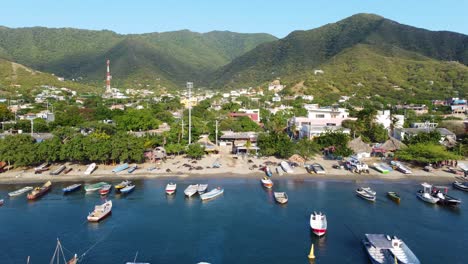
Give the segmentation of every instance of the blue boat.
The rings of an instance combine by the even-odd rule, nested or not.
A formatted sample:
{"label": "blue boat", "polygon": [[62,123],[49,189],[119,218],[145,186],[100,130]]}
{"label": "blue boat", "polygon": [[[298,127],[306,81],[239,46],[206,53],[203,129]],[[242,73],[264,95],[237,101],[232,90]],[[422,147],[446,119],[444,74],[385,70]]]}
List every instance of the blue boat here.
{"label": "blue boat", "polygon": [[79,189],[80,189],[80,188],[82,184],[75,184],[68,186],[62,189],[64,194],[73,192],[75,191]]}
{"label": "blue boat", "polygon": [[129,184],[131,185],[128,185],[124,188],[120,189],[120,192],[124,194],[127,194],[133,191],[135,187],[135,185],[133,184]]}
{"label": "blue boat", "polygon": [[135,165],[133,166],[128,169],[128,173],[132,173],[133,172],[138,168],[137,165]]}
{"label": "blue boat", "polygon": [[128,163],[123,163],[125,164],[122,164],[116,167],[111,171],[115,173],[116,173],[120,172],[129,168],[129,167]]}

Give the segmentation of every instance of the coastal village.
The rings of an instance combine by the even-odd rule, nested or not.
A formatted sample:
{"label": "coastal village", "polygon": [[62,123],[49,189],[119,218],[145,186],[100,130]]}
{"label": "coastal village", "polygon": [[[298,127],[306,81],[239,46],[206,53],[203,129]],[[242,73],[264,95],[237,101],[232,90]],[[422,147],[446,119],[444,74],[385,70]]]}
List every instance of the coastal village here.
{"label": "coastal village", "polygon": [[[68,126],[75,128],[75,134],[88,137],[107,131],[120,130],[137,138],[146,138],[145,146],[135,158],[120,159],[86,158],[80,160],[64,157],[52,160],[48,156],[24,165],[10,158],[5,150],[0,150],[2,176],[0,180],[4,182],[12,178],[37,181],[50,176],[46,171],[40,175],[34,174],[34,167],[44,163],[50,164],[50,170],[63,164],[72,169],[67,175],[55,175],[51,177],[63,180],[75,177],[83,178],[80,172],[86,170],[87,165],[94,162],[100,166],[94,175],[109,175],[112,167],[123,163],[136,163],[139,168],[132,176],[149,177],[159,175],[196,175],[228,173],[243,174],[257,173],[269,163],[279,165],[283,159],[298,167],[293,174],[308,174],[306,168],[314,163],[321,163],[329,177],[353,173],[344,169],[348,157],[359,159],[373,168],[368,175],[401,177],[396,171],[383,175],[378,164],[387,164],[398,159],[398,152],[409,143],[423,143],[427,140],[444,148],[451,158],[429,157],[434,160],[401,160],[415,171],[412,175],[431,176],[442,176],[467,175],[465,161],[467,153],[466,134],[468,130],[468,115],[467,100],[463,98],[435,99],[427,104],[412,104],[380,105],[381,110],[374,105],[358,106],[352,95],[342,95],[337,101],[323,106],[311,95],[285,93],[286,87],[276,80],[262,87],[220,91],[193,89],[193,84],[189,83],[190,87],[179,91],[159,93],[143,89],[119,89],[110,87],[110,81],[103,95],[80,94],[68,88],[42,85],[28,102],[20,93],[16,97],[0,98],[0,103],[4,109],[1,138],[6,139],[19,136],[30,136],[38,146],[57,137],[52,128],[65,125],[57,123],[57,117],[72,109],[90,121]],[[343,135],[345,140],[318,144],[286,152],[271,147],[262,141],[262,134],[279,133],[289,142],[316,142],[335,135]],[[111,118],[116,111],[121,115],[135,111],[145,113],[147,123],[131,127],[120,126],[119,121]],[[162,113],[150,112],[159,105],[166,106],[169,101],[173,106]],[[105,112],[101,119],[91,115],[97,111],[96,106],[90,107],[90,102],[98,103],[99,111]],[[199,146],[202,150],[194,154],[185,149],[191,144]],[[177,134],[177,145],[167,135],[175,130]],[[210,119],[202,121],[198,112]],[[367,131],[361,127],[374,127],[374,131]],[[164,116],[157,122],[153,121],[159,116]],[[436,138],[423,137],[430,134]],[[133,118],[143,118],[137,114]]]}

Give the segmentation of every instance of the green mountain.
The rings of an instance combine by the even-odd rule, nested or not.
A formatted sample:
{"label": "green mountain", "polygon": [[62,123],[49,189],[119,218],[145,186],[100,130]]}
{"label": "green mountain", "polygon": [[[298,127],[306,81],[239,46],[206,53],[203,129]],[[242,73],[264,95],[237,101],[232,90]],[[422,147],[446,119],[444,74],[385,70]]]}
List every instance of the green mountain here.
{"label": "green mountain", "polygon": [[182,86],[188,79],[200,83],[208,73],[228,63],[234,58],[241,55],[262,43],[277,40],[274,36],[266,34],[244,34],[217,31],[201,34],[186,30],[173,32],[132,35],[120,35],[110,31],[97,31],[66,28],[54,29],[38,27],[12,29],[0,26],[0,58],[14,61],[35,69],[71,79],[84,78],[85,81],[93,81],[99,85],[103,85],[105,77],[105,59],[111,59],[111,71],[115,85],[148,85],[152,87],[167,86],[171,87]]}
{"label": "green mountain", "polygon": [[91,86],[69,81],[59,81],[56,76],[31,69],[20,64],[2,59],[0,59],[0,94],[5,95],[13,94],[17,91],[21,93],[25,92],[27,94],[31,95],[31,90],[32,90],[42,85],[49,85],[61,88],[61,87],[65,87],[83,92],[89,92],[93,90]]}
{"label": "green mountain", "polygon": [[[211,79],[215,86],[224,86],[261,85],[278,77],[296,90],[302,90],[318,95],[330,93],[342,94],[348,92],[373,95],[377,89],[383,95],[390,93],[395,96],[402,94],[401,89],[407,90],[417,96],[425,96],[445,95],[448,90],[455,93],[467,94],[468,36],[451,32],[435,32],[408,26],[371,14],[358,14],[332,24],[328,24],[313,30],[293,32],[286,37],[277,41],[262,44],[217,70]],[[316,69],[324,70],[324,74],[313,74]]]}

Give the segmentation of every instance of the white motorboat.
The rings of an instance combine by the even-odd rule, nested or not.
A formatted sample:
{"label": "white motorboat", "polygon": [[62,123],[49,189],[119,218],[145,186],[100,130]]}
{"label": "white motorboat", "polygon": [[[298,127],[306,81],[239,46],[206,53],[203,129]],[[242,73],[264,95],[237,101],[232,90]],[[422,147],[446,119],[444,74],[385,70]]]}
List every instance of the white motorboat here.
{"label": "white motorboat", "polygon": [[432,196],[438,198],[440,198],[439,199],[438,203],[443,205],[450,206],[458,206],[461,202],[461,200],[456,198],[449,195],[448,194],[448,187],[442,186],[437,186],[433,189],[432,194]]}
{"label": "white motorboat", "polygon": [[165,190],[167,194],[171,195],[175,193],[177,186],[177,184],[175,183],[169,183],[166,185],[166,189]]}
{"label": "white motorboat", "polygon": [[376,196],[366,191],[362,188],[358,188],[357,190],[356,188],[356,194],[360,197],[366,200],[370,201],[375,202],[376,198]]}
{"label": "white motorboat", "polygon": [[270,178],[265,176],[265,177],[262,178],[261,181],[264,187],[269,188],[269,189],[273,187],[273,182]]}
{"label": "white motorboat", "polygon": [[284,192],[274,192],[274,197],[276,201],[277,202],[281,204],[284,204],[288,202],[288,197],[286,193]]}
{"label": "white motorboat", "polygon": [[370,194],[371,195],[376,196],[376,192],[369,187],[362,187],[361,189]]}
{"label": "white motorboat", "polygon": [[281,161],[280,165],[283,170],[287,173],[293,173],[293,171],[291,167],[288,163],[288,162],[285,161]]}
{"label": "white motorboat", "polygon": [[90,175],[96,168],[96,163],[93,163],[89,164],[85,172],[83,173],[86,175]]}
{"label": "white motorboat", "polygon": [[224,190],[223,188],[217,187],[208,192],[201,195],[200,196],[201,200],[204,201],[213,199],[223,194]]}
{"label": "white motorboat", "polygon": [[8,193],[9,196],[11,197],[18,196],[27,192],[31,191],[34,188],[30,186],[25,186],[27,187],[24,187],[18,190]]}
{"label": "white motorboat", "polygon": [[184,190],[184,194],[189,197],[190,197],[197,193],[198,191],[198,184],[193,184],[195,185],[190,185]]}
{"label": "white motorboat", "polygon": [[427,183],[422,183],[421,185],[423,186],[423,190],[419,190],[417,193],[417,197],[421,199],[423,201],[432,204],[436,204],[440,199],[431,195],[432,189],[433,186]]}
{"label": "white motorboat", "polygon": [[200,195],[206,192],[208,185],[209,184],[199,184],[198,187],[197,191]]}
{"label": "white motorboat", "polygon": [[391,238],[390,236],[381,234],[365,234],[366,238],[362,241],[370,258],[373,264],[391,264],[395,263],[408,264],[420,264],[419,260],[404,242],[400,239],[394,236]]}
{"label": "white motorboat", "polygon": [[454,183],[453,181],[453,187],[460,190],[464,191],[468,191],[468,183],[466,182],[455,181]]}
{"label": "white motorboat", "polygon": [[325,235],[325,234],[327,230],[327,220],[326,215],[320,212],[318,214],[317,212],[313,212],[310,216],[310,226],[314,234],[320,237],[321,236]]}
{"label": "white motorboat", "polygon": [[112,207],[112,201],[106,201],[104,204],[100,205],[96,205],[94,211],[89,214],[87,218],[89,222],[97,222],[101,220],[105,217],[111,213]]}

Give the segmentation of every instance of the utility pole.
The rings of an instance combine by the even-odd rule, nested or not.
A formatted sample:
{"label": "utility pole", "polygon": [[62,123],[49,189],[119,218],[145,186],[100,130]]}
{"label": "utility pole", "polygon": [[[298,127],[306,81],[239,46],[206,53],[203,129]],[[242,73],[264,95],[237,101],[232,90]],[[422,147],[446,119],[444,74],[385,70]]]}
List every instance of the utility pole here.
{"label": "utility pole", "polygon": [[32,118],[31,120],[31,137],[33,137],[33,129],[34,127],[33,126],[34,122]]}
{"label": "utility pole", "polygon": [[218,121],[216,118],[215,123],[215,128],[216,126],[215,133],[215,143],[217,147],[218,145]]}
{"label": "utility pole", "polygon": [[191,91],[193,87],[193,82],[188,82],[187,81],[186,86],[188,90],[188,96],[189,116],[189,132],[188,143],[190,146],[191,142],[191,109]]}

